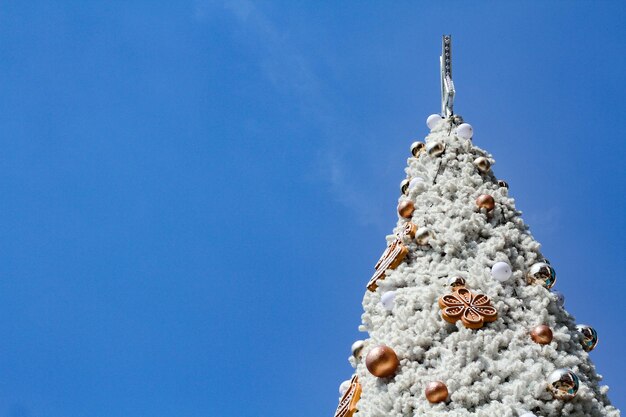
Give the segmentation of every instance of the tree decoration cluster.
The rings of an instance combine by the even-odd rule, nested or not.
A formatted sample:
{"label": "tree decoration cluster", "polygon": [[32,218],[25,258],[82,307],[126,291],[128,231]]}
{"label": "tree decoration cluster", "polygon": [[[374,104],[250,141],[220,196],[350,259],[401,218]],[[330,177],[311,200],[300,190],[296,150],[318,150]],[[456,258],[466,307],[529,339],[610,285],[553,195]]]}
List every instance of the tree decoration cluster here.
{"label": "tree decoration cluster", "polygon": [[[438,229],[433,236],[431,225],[419,217],[433,204],[420,199],[420,190],[435,184],[436,176],[413,172],[411,177],[406,178],[400,185],[401,198],[397,208],[399,231],[390,242],[375,266],[375,271],[367,284],[367,290],[379,295],[380,310],[393,320],[399,289],[379,288],[380,281],[405,262],[410,265],[415,256],[431,256],[433,260],[447,255],[440,252],[443,244],[439,238],[429,247],[430,239],[440,236]],[[468,282],[473,283],[471,274],[467,271],[460,271],[467,276],[453,274],[445,277],[445,283],[442,287],[448,291],[438,297],[437,302],[443,330],[447,323],[464,327],[474,334],[494,322],[503,323],[491,298],[482,292],[491,292],[487,287],[477,291],[470,289]],[[561,293],[548,291],[556,284],[556,272],[547,260],[540,258],[525,271],[516,271],[518,262],[496,259],[490,262],[489,273],[493,281],[504,287],[512,287],[514,295],[524,286],[540,286],[546,290],[542,294],[562,309],[564,299]],[[389,384],[403,372],[402,363],[409,359],[400,357],[389,342],[358,340],[352,346],[352,360],[362,378],[376,377],[380,384]],[[467,208],[469,213],[480,217],[492,226],[502,220],[498,206],[508,204],[499,193],[506,193],[509,186],[505,181],[496,179],[491,171],[493,160],[483,154],[469,160],[482,181],[489,181],[501,190],[489,194],[479,190],[469,198],[474,198],[475,205]],[[582,384],[578,376],[572,369],[558,368],[545,377],[545,388],[556,401],[572,401],[576,396]],[[436,175],[446,168],[443,157],[447,150],[446,141],[427,139],[426,143],[416,141],[410,146],[411,155],[424,166],[440,158]],[[538,322],[527,329],[527,343],[536,345],[535,352],[558,348],[562,340],[555,339],[555,331],[562,332],[565,327],[554,328],[548,323]],[[457,116],[446,118],[432,114],[427,121],[429,128],[446,130],[460,141],[471,141],[474,133],[472,127]],[[449,391],[446,381],[434,380],[422,385],[422,391],[411,395],[433,406],[440,404],[447,406],[454,403],[454,393]],[[356,411],[362,388],[356,375],[351,380],[343,382],[341,390],[342,396],[335,417],[351,417]],[[574,339],[579,341],[582,349],[587,352],[593,350],[598,342],[598,334],[591,326],[579,325],[574,329],[568,328]],[[450,152],[459,152],[451,144]],[[525,413],[526,417],[537,416],[532,413]],[[458,147],[470,151],[471,147]],[[507,307],[507,313],[513,307]]]}

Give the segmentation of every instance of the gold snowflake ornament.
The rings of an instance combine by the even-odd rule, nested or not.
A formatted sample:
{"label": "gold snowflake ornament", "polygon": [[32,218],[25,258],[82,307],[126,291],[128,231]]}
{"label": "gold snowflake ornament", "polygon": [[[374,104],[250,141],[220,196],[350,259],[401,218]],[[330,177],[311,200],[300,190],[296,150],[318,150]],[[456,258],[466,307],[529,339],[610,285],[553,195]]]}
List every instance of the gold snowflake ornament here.
{"label": "gold snowflake ornament", "polygon": [[494,322],[497,318],[497,311],[491,304],[489,297],[483,294],[476,294],[463,287],[456,290],[451,294],[444,295],[439,298],[439,305],[442,310],[442,318],[449,323],[454,323],[460,319],[466,328],[477,329],[482,328],[485,322]]}

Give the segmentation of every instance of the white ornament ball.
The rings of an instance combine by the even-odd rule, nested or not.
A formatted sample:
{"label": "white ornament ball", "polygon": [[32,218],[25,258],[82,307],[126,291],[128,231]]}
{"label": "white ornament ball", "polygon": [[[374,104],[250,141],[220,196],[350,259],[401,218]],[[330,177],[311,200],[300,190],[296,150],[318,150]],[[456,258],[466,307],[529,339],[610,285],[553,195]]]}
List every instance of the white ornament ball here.
{"label": "white ornament ball", "polygon": [[438,126],[438,124],[442,122],[443,118],[438,114],[431,114],[427,119],[427,124],[428,128],[432,130],[433,129]]}
{"label": "white ornament ball", "polygon": [[509,264],[505,262],[496,262],[491,269],[491,274],[494,279],[500,282],[504,282],[508,280],[511,276],[512,272],[511,268]]}
{"label": "white ornament ball", "polygon": [[380,301],[382,305],[385,310],[390,311],[392,311],[394,307],[395,303],[396,292],[394,291],[386,291],[381,297]]}
{"label": "white ornament ball", "polygon": [[536,415],[532,413],[528,412],[529,413],[525,413],[520,416],[521,417],[536,417]]}
{"label": "white ornament ball", "polygon": [[349,380],[345,380],[347,381],[344,381],[340,384],[339,389],[340,396],[343,396],[345,393],[349,388],[351,384],[351,381]]}
{"label": "white ornament ball", "polygon": [[424,179],[420,177],[415,177],[411,179],[408,186],[408,189],[411,190],[415,189],[419,184],[424,182]]}
{"label": "white ornament ball", "polygon": [[470,124],[464,123],[463,123],[457,127],[456,131],[456,135],[461,138],[464,139],[471,139],[473,135],[473,128]]}

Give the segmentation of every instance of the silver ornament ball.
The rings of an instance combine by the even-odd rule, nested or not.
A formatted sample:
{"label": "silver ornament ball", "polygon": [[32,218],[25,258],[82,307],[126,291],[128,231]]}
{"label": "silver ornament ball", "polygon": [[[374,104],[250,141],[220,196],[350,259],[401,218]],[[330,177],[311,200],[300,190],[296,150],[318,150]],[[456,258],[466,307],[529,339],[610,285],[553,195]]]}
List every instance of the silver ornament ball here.
{"label": "silver ornament ball", "polygon": [[479,157],[474,160],[474,164],[481,173],[485,173],[489,171],[491,166],[491,163],[488,158],[484,157],[480,156],[482,157]]}
{"label": "silver ornament ball", "polygon": [[583,348],[586,352],[590,352],[597,346],[598,340],[598,336],[597,331],[592,327],[584,324],[580,324],[576,326],[577,331],[581,334],[582,338],[581,343]]}
{"label": "silver ornament ball", "polygon": [[416,231],[415,240],[417,244],[422,246],[428,244],[430,237],[430,233],[429,229],[425,227],[421,227]]}
{"label": "silver ornament ball", "polygon": [[547,380],[548,388],[555,398],[567,400],[574,398],[578,392],[580,383],[577,375],[570,370],[565,368],[561,369],[557,369],[549,375]]}
{"label": "silver ornament ball", "polygon": [[410,148],[410,151],[413,156],[414,157],[418,157],[420,153],[424,151],[426,145],[422,142],[416,141],[417,142],[413,142]]}
{"label": "silver ornament ball", "polygon": [[465,287],[466,283],[466,279],[460,276],[451,276],[453,277],[449,277],[447,281],[447,285],[453,290],[455,290],[462,287]]}
{"label": "silver ornament ball", "polygon": [[401,193],[405,195],[408,193],[409,189],[410,179],[407,178],[402,181],[400,185]]}
{"label": "silver ornament ball", "polygon": [[357,340],[352,344],[351,349],[353,357],[358,360],[361,357],[363,348],[364,348],[365,342],[362,340]]}
{"label": "silver ornament ball", "polygon": [[556,274],[554,269],[548,263],[544,262],[539,262],[532,265],[529,270],[527,274],[527,283],[530,284],[541,285],[548,289],[553,287],[556,282]]}
{"label": "silver ornament ball", "polygon": [[437,157],[443,154],[445,150],[445,143],[437,142],[431,142],[426,145],[426,150],[428,154],[432,157]]}

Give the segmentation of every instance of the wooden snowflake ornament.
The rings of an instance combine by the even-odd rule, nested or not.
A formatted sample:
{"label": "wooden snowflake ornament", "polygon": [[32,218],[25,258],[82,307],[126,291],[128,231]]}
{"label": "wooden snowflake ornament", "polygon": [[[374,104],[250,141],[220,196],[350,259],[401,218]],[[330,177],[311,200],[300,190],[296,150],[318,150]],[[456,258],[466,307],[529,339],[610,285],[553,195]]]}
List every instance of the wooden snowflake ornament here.
{"label": "wooden snowflake ornament", "polygon": [[340,401],[336,411],[334,417],[352,417],[357,410],[356,406],[360,398],[362,390],[360,384],[356,375],[355,374],[350,382],[350,386],[346,392],[345,392]]}
{"label": "wooden snowflake ornament", "polygon": [[410,249],[403,243],[403,238],[411,239],[415,238],[417,228],[414,223],[408,222],[402,231],[396,235],[396,239],[391,243],[387,247],[375,266],[375,271],[367,285],[367,289],[372,292],[375,291],[378,285],[376,281],[384,279],[385,273],[388,269],[394,269],[399,266],[408,254]]}
{"label": "wooden snowflake ornament", "polygon": [[466,328],[477,329],[482,328],[485,322],[494,322],[497,318],[497,311],[491,304],[489,297],[483,294],[476,294],[465,288],[459,288],[451,294],[444,295],[439,298],[439,305],[442,310],[442,318],[449,323],[454,323],[460,319]]}
{"label": "wooden snowflake ornament", "polygon": [[375,271],[367,285],[367,290],[374,292],[378,286],[377,281],[384,279],[385,273],[387,269],[394,269],[402,262],[409,252],[408,248],[403,244],[399,238],[398,238],[389,245],[375,266]]}

